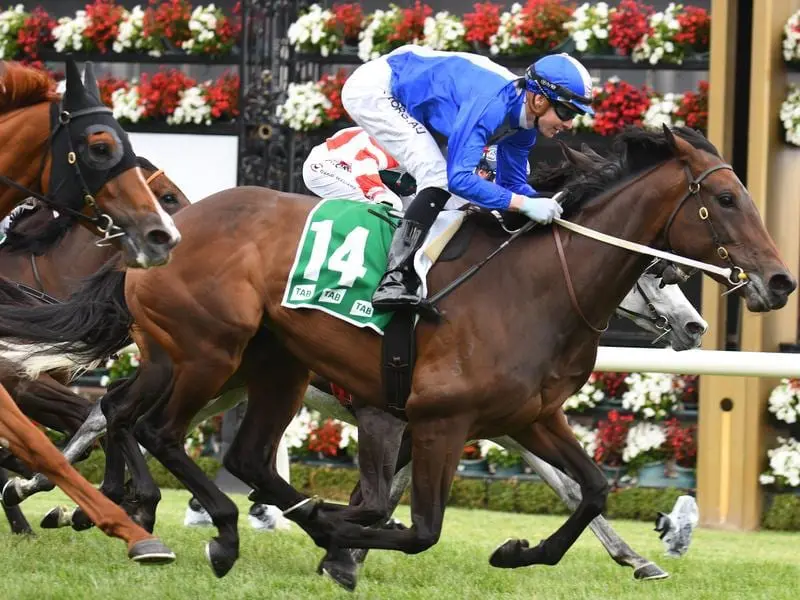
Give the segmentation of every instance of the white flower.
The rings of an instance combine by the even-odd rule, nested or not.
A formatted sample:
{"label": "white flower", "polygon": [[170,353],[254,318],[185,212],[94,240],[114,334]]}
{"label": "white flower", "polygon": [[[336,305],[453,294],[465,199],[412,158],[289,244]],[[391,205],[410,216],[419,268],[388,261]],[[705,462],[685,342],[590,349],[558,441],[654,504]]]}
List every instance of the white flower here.
{"label": "white flower", "polygon": [[26,19],[28,15],[20,3],[14,9],[10,9],[0,12],[0,60],[7,59],[13,59],[18,50],[17,39],[18,32],[23,28]]}
{"label": "white flower", "polygon": [[588,455],[593,457],[597,446],[596,431],[583,426],[577,423],[571,423],[571,427],[577,439]]}
{"label": "white flower", "polygon": [[509,11],[503,12],[500,16],[500,23],[497,32],[490,39],[490,52],[493,54],[511,54],[527,45],[525,38],[514,33],[523,22],[522,7],[519,3],[514,3]]}
{"label": "white flower", "polygon": [[784,486],[795,487],[800,487],[800,442],[793,438],[786,438],[778,437],[777,440],[780,445],[777,448],[771,449],[767,452],[769,459],[769,469],[764,473],[759,478],[762,485],[768,485],[776,482]]}
{"label": "white flower", "polygon": [[660,420],[666,418],[678,405],[680,401],[680,396],[679,392],[683,384],[682,380],[670,374],[656,373],[632,373],[624,379],[629,388],[622,396],[622,407],[649,420]]}
{"label": "white flower", "polygon": [[332,11],[324,9],[318,4],[312,4],[306,13],[299,16],[297,20],[289,26],[287,34],[289,43],[293,45],[296,52],[319,53],[324,57],[338,52],[341,42],[336,31],[328,28],[328,24],[334,17]]}
{"label": "white flower", "polygon": [[652,423],[640,422],[632,426],[628,432],[622,458],[624,462],[629,463],[642,454],[651,450],[655,450],[661,447],[666,441],[666,433],[663,427]]}
{"label": "white flower", "polygon": [[436,50],[449,50],[454,51],[465,50],[467,47],[464,38],[466,32],[463,24],[460,18],[445,11],[437,12],[433,17],[427,17],[424,23],[423,44]]}
{"label": "white flower", "polygon": [[576,394],[567,398],[562,407],[566,411],[579,411],[597,406],[605,397],[604,393],[597,383],[598,379],[596,375],[592,373],[587,381]]}
{"label": "white flower", "polygon": [[633,62],[647,61],[653,65],[663,62],[682,64],[684,51],[682,46],[675,43],[675,37],[680,31],[680,25],[676,16],[684,7],[680,4],[670,3],[663,12],[657,12],[650,16],[649,21],[651,32],[644,35],[634,48],[631,55]]}
{"label": "white flower", "polygon": [[800,147],[800,87],[791,86],[787,97],[781,105],[780,116],[785,132],[785,137],[787,142]]}
{"label": "white flower", "polygon": [[319,421],[319,414],[314,411],[310,411],[303,406],[299,413],[290,423],[284,433],[287,449],[294,449],[301,448],[308,438],[310,431],[318,425]]}
{"label": "white flower", "polygon": [[61,17],[58,21],[56,27],[51,31],[54,38],[54,47],[57,52],[63,52],[73,50],[80,50],[83,46],[83,37],[85,30],[90,23],[85,10],[78,10],[74,19],[67,17]]}
{"label": "white flower", "polygon": [[100,380],[100,386],[103,387],[107,387],[110,381],[110,377],[107,375],[103,375]]}
{"label": "white flower", "polygon": [[145,40],[143,36],[143,31],[144,11],[138,4],[130,11],[123,12],[123,18],[119,25],[117,37],[112,46],[113,51],[119,53],[129,51],[142,50],[145,46]]}
{"label": "white flower", "polygon": [[210,125],[212,121],[211,116],[211,107],[207,102],[207,98],[203,89],[198,86],[194,86],[179,92],[179,101],[173,114],[168,116],[166,120],[167,124],[174,125],[185,124],[206,125]]}
{"label": "white flower", "polygon": [[661,130],[663,125],[670,127],[677,126],[682,126],[686,123],[681,119],[676,118],[675,114],[679,107],[683,96],[679,94],[668,93],[663,96],[654,96],[650,98],[650,104],[643,117],[643,124],[645,128]]}
{"label": "white flower", "polygon": [[308,131],[322,126],[326,120],[324,111],[332,106],[329,100],[321,91],[318,82],[307,82],[305,83],[290,83],[287,92],[287,97],[284,103],[278,106],[276,113],[281,123],[296,131]]}
{"label": "white flower", "polygon": [[[381,52],[375,49],[376,41],[375,37],[377,33],[385,24],[395,22],[401,17],[401,10],[397,7],[390,4],[389,10],[377,10],[371,15],[365,28],[359,34],[358,56],[362,61],[366,62],[380,56]],[[378,40],[382,45],[386,40]]]}
{"label": "white flower", "polygon": [[777,419],[789,424],[793,424],[797,422],[800,415],[800,383],[787,379],[782,379],[780,383],[771,393],[768,400],[768,410],[775,415]]}
{"label": "white flower", "polygon": [[189,28],[191,35],[190,39],[183,42],[181,46],[183,50],[190,54],[203,54],[211,50],[214,45],[208,43],[217,40],[217,34],[216,29],[223,15],[222,11],[213,4],[205,6],[197,6],[192,12],[189,22]]}
{"label": "white flower", "polygon": [[606,47],[609,33],[609,9],[607,3],[601,2],[594,5],[585,3],[575,10],[570,21],[564,24],[564,28],[569,32],[578,52],[596,51]]}
{"label": "white flower", "polygon": [[139,89],[137,85],[132,85],[128,91],[123,88],[114,91],[111,98],[112,102],[112,109],[114,118],[120,120],[126,120],[134,123],[138,122],[144,113],[144,108],[140,103]]}
{"label": "white flower", "polygon": [[800,60],[800,9],[788,19],[783,29],[784,37],[782,47],[784,60],[788,62]]}
{"label": "white flower", "polygon": [[339,421],[341,428],[341,439],[339,445],[339,449],[346,449],[350,445],[351,441],[357,443],[358,439],[358,428],[344,421]]}

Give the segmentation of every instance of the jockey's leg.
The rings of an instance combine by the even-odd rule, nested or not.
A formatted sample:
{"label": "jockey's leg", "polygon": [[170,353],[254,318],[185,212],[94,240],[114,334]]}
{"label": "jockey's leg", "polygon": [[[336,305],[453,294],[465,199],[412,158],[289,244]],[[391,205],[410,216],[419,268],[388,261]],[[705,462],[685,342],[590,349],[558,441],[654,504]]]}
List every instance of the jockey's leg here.
{"label": "jockey's leg", "polygon": [[391,68],[384,57],[361,65],[346,81],[342,91],[342,102],[349,115],[407,170],[417,183],[418,194],[407,210],[403,220],[396,231],[390,248],[387,272],[372,299],[375,310],[394,310],[419,303],[420,299],[416,293],[417,284],[412,267],[414,254],[424,241],[425,235],[448,200],[446,162],[433,137],[424,125],[408,114],[407,110],[391,93]]}

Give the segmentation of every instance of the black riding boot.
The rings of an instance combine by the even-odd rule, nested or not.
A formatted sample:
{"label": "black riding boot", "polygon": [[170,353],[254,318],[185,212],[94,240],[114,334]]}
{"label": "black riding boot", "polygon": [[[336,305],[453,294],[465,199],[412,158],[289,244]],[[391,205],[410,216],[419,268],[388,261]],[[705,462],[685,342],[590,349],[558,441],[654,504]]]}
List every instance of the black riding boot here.
{"label": "black riding boot", "polygon": [[375,310],[382,311],[392,311],[405,307],[418,305],[421,299],[415,290],[419,287],[419,282],[413,267],[413,260],[416,252],[420,247],[430,226],[426,227],[419,223],[404,218],[395,232],[389,249],[387,270],[372,298],[372,304]]}
{"label": "black riding boot", "polygon": [[414,255],[423,243],[427,233],[450,196],[448,191],[438,188],[426,188],[421,190],[408,208],[398,228],[394,234],[388,254],[387,270],[372,298],[373,308],[377,311],[388,312],[418,306],[422,300],[417,293],[419,282],[413,266]]}

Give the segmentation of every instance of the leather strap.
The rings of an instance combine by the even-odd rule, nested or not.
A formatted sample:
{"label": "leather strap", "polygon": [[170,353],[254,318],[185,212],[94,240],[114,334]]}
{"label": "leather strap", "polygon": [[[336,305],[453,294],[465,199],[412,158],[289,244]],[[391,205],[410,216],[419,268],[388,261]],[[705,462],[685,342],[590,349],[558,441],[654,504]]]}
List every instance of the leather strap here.
{"label": "leather strap", "polygon": [[574,309],[589,329],[598,334],[601,334],[607,330],[609,326],[608,322],[603,329],[599,329],[590,323],[580,307],[576,296],[566,260],[558,227],[551,226],[564,277],[568,292]]}

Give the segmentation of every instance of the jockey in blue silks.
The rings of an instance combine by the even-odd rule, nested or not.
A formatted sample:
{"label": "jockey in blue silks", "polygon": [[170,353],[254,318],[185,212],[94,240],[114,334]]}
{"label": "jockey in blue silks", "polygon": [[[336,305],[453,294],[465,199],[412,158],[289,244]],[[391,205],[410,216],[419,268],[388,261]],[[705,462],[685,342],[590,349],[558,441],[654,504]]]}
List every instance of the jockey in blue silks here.
{"label": "jockey in blue silks", "polygon": [[[574,116],[591,113],[591,77],[583,65],[565,53],[543,57],[528,68],[523,78],[483,56],[459,52],[445,52],[409,45],[359,66],[344,84],[341,100],[352,119],[378,141],[416,181],[418,193],[396,231],[389,252],[387,270],[371,301],[378,311],[405,309],[420,303],[412,259],[451,194],[488,209],[518,211],[545,225],[561,214],[559,203],[537,192],[527,183],[528,155],[539,133],[549,138],[571,127]],[[495,183],[482,178],[475,173],[485,147],[497,144]],[[448,158],[444,158],[435,137],[447,144]]]}

